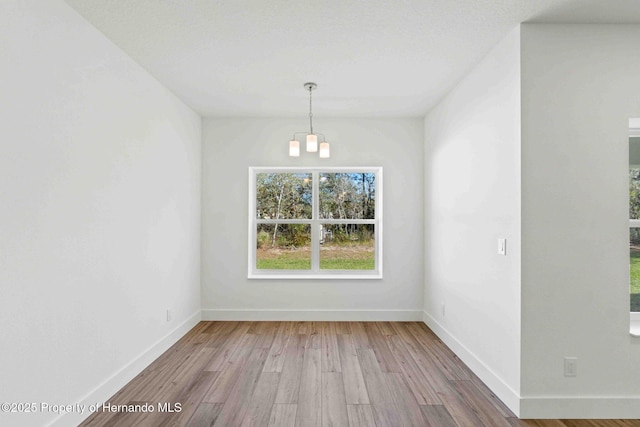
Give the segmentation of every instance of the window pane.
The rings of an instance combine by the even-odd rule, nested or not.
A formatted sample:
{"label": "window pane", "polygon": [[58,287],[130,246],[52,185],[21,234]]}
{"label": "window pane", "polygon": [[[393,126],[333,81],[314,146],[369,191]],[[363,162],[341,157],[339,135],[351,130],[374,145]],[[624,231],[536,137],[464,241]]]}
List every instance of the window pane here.
{"label": "window pane", "polygon": [[[630,309],[631,312],[640,312],[640,228],[630,227],[630,300],[631,298]],[[629,172],[629,219],[640,219],[640,168],[630,167]],[[634,155],[633,148],[630,151],[630,159]]]}
{"label": "window pane", "polygon": [[261,219],[310,219],[312,214],[312,175],[309,173],[258,173],[256,176],[256,218]]}
{"label": "window pane", "polygon": [[325,224],[320,226],[320,268],[330,270],[371,270],[375,269],[375,252],[374,225],[370,224]]}
{"label": "window pane", "polygon": [[319,181],[320,219],[375,219],[375,173],[368,172],[364,173],[319,173]]}
{"label": "window pane", "polygon": [[310,244],[311,240],[310,225],[306,224],[259,224],[257,228],[256,239],[256,269],[265,269],[311,270],[311,249]]}
{"label": "window pane", "polygon": [[630,168],[629,173],[629,219],[640,219],[640,168]]}
{"label": "window pane", "polygon": [[631,312],[640,312],[640,228],[631,228],[630,231],[630,295],[631,300],[630,309]]}

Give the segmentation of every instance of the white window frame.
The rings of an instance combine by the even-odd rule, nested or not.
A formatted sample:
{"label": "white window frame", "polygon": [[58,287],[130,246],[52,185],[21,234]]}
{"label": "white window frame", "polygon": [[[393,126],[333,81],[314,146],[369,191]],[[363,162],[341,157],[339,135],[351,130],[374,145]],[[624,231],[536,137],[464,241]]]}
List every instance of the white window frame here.
{"label": "white window frame", "polygon": [[[634,336],[640,337],[640,312],[636,312],[630,311],[629,307],[630,316],[630,320],[631,334]],[[630,229],[633,228],[640,228],[640,220],[629,219],[629,225]]]}
{"label": "white window frame", "polygon": [[[640,337],[640,312],[631,312],[629,306],[630,320],[630,329],[631,335],[635,336]],[[636,127],[632,127],[631,121],[634,120],[634,124],[640,122],[640,120],[636,119],[629,119],[629,145],[631,137],[636,137],[640,136],[640,128]],[[640,219],[629,219],[629,228],[640,228]],[[630,164],[629,169],[636,168],[634,169],[640,168],[640,165]],[[627,189],[627,201],[629,200],[628,191]],[[629,211],[629,207],[627,207],[627,212]],[[628,285],[630,286],[630,282]]]}
{"label": "white window frame", "polygon": [[[357,167],[249,167],[248,234],[248,279],[383,279],[383,273],[383,167]],[[258,173],[312,173],[312,192],[313,202],[311,219],[295,219],[273,220],[258,219],[256,213],[256,178]],[[319,219],[319,173],[375,173],[375,219]],[[311,228],[311,270],[272,270],[256,268],[256,231],[259,223],[309,224]],[[322,224],[374,224],[375,260],[373,270],[332,270],[320,269],[320,232],[318,227]]]}

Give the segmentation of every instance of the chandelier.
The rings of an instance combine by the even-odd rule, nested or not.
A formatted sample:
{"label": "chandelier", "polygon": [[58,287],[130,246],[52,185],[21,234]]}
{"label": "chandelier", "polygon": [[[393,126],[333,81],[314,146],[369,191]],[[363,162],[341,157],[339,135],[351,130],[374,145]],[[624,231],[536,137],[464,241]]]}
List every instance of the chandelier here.
{"label": "chandelier", "polygon": [[[294,157],[300,157],[300,142],[297,138],[297,135],[306,134],[306,152],[319,152],[319,158],[330,158],[330,147],[323,134],[314,133],[313,129],[312,96],[312,91],[317,88],[317,84],[312,82],[308,82],[304,84],[304,88],[309,91],[309,121],[310,127],[309,132],[297,132],[293,134],[293,138],[289,142],[289,156]],[[320,143],[318,146],[318,136],[322,137]]]}

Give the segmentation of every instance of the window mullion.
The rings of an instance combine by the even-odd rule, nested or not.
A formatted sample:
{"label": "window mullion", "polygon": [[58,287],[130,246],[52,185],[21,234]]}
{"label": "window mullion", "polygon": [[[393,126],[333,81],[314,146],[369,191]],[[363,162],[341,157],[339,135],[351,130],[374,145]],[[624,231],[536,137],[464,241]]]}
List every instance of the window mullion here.
{"label": "window mullion", "polygon": [[320,247],[319,206],[319,171],[312,171],[312,214],[311,229],[312,261],[311,270],[314,272],[319,272],[320,256]]}

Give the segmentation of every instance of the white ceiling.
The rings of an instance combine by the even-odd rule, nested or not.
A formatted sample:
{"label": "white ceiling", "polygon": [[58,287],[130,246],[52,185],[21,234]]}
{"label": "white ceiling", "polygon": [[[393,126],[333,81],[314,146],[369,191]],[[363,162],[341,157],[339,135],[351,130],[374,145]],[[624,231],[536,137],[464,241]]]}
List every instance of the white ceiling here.
{"label": "white ceiling", "polygon": [[78,12],[191,107],[204,116],[307,116],[308,94],[303,87],[304,82],[315,81],[319,88],[314,93],[314,114],[334,117],[347,116],[400,117],[422,116],[503,37],[520,22],[613,23],[640,23],[640,0],[227,0],[65,0]]}

